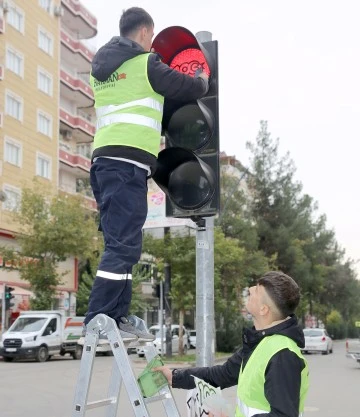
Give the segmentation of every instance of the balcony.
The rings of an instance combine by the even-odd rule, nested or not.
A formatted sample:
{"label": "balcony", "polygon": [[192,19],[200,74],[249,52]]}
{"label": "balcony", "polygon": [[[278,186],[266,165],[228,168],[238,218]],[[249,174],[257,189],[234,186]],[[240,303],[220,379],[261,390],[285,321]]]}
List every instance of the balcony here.
{"label": "balcony", "polygon": [[60,130],[68,130],[65,128],[70,127],[75,130],[72,131],[72,136],[76,141],[81,142],[88,142],[92,141],[96,131],[95,125],[90,121],[85,118],[85,115],[83,116],[71,114],[69,111],[62,108],[61,107],[59,112],[60,122]]}
{"label": "balcony", "polygon": [[74,32],[78,32],[80,38],[90,38],[94,37],[97,33],[97,19],[77,0],[61,0],[61,4],[63,8],[64,12],[62,20],[67,27]]}
{"label": "balcony", "polygon": [[60,94],[64,97],[70,101],[74,101],[78,107],[88,107],[92,105],[94,101],[93,98],[93,93],[91,87],[82,79],[75,75],[71,75],[71,73],[65,69],[61,69],[60,72],[61,90]]}
{"label": "balcony", "polygon": [[87,46],[79,40],[75,39],[69,34],[65,30],[61,29],[61,60],[69,63],[79,71],[89,71],[92,60],[94,56],[94,52]]}
{"label": "balcony", "polygon": [[59,189],[59,190],[65,193],[75,195],[82,196],[85,207],[92,211],[97,211],[97,205],[96,201],[93,196],[92,191],[90,196],[90,193],[84,191],[78,192],[77,193],[75,185],[74,188],[69,186],[70,185],[63,184],[60,180]]}
{"label": "balcony", "polygon": [[59,161],[68,166],[72,170],[74,170],[78,177],[87,177],[90,170],[91,163],[90,159],[82,155],[75,153],[71,150],[66,150],[60,147],[59,152]]}

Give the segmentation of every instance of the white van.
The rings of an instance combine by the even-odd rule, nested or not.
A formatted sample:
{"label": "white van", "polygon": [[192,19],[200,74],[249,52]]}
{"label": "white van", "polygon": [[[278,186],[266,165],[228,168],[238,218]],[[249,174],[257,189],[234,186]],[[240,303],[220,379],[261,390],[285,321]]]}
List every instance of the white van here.
{"label": "white van", "polygon": [[21,312],[19,316],[7,331],[2,334],[0,345],[0,354],[7,363],[17,358],[28,358],[35,359],[39,362],[44,362],[49,359],[55,354],[64,355],[68,353],[75,359],[80,359],[82,354],[82,347],[76,343],[81,334],[82,328],[78,326],[68,327],[66,325],[68,320],[63,311],[54,311],[27,311]]}
{"label": "white van", "polygon": [[[23,311],[8,330],[3,333],[0,343],[0,354],[6,362],[10,362],[16,359],[28,358],[37,360],[39,362],[44,362],[50,359],[54,355],[58,354],[62,356],[69,354],[75,359],[81,359],[83,347],[77,343],[82,333],[84,317],[66,317],[64,311],[54,311]],[[109,343],[106,343],[97,345],[96,352],[111,356],[112,350]]]}
{"label": "white van", "polygon": [[[159,325],[154,325],[149,328],[149,332],[155,336],[155,341],[147,343],[153,343],[156,349],[158,354],[166,354],[166,327],[164,324],[162,335],[163,336],[162,343],[162,348],[161,345],[161,334]],[[172,342],[172,353],[178,354],[179,350],[179,330],[180,326],[177,324],[171,324]],[[183,325],[183,342],[184,354],[187,354],[188,349],[190,349],[188,330]],[[145,354],[143,345],[136,348],[139,357],[143,357]]]}

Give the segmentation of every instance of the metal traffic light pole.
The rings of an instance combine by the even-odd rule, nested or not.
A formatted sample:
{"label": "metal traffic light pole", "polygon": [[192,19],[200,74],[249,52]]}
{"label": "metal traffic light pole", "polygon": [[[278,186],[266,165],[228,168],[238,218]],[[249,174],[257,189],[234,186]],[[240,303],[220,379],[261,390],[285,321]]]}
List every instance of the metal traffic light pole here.
{"label": "metal traffic light pole", "polygon": [[[215,331],[214,308],[214,217],[205,217],[207,218],[194,219],[198,227],[196,233],[196,336],[197,340],[196,353],[196,366],[211,366],[214,364],[215,346]],[[202,31],[195,34],[196,38],[199,42],[206,42],[212,40],[212,32]]]}
{"label": "metal traffic light pole", "polygon": [[6,302],[5,297],[6,288],[6,284],[3,284],[3,288],[2,303],[2,317],[1,332],[2,334],[5,330],[5,320],[6,310],[5,306]]}

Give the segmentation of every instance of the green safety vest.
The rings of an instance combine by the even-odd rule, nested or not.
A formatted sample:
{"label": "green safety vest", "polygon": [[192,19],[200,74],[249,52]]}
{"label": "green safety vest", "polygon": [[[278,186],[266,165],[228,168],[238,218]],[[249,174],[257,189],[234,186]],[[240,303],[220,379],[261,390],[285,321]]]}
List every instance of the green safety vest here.
{"label": "green safety vest", "polygon": [[271,335],[263,338],[250,357],[244,369],[241,368],[239,376],[237,392],[237,398],[236,417],[250,417],[257,414],[266,413],[270,413],[270,405],[265,396],[265,372],[269,362],[276,353],[285,348],[295,353],[300,358],[304,360],[305,366],[301,374],[300,400],[299,407],[299,416],[302,416],[306,394],[309,386],[308,375],[308,366],[299,348],[293,340],[285,336],[279,335]]}
{"label": "green safety vest", "polygon": [[150,153],[157,157],[159,151],[161,134],[161,125],[163,110],[164,97],[154,91],[148,79],[147,73],[148,53],[143,53],[125,62],[105,81],[101,82],[90,76],[90,81],[94,94],[97,119],[97,129],[94,139],[94,150],[101,147],[115,145],[128,146],[141,149]]}

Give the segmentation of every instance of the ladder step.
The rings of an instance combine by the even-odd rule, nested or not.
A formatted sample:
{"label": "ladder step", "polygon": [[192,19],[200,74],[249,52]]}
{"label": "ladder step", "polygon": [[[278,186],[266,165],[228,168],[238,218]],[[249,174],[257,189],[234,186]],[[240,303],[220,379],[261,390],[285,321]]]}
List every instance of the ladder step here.
{"label": "ladder step", "polygon": [[112,398],[105,399],[103,400],[99,400],[87,403],[85,408],[88,409],[92,409],[110,405],[116,403],[116,397],[112,397]]}
{"label": "ladder step", "polygon": [[147,404],[158,401],[172,398],[171,394],[169,393],[163,393],[165,394],[158,395],[151,397],[145,398],[143,399],[146,404]]}

